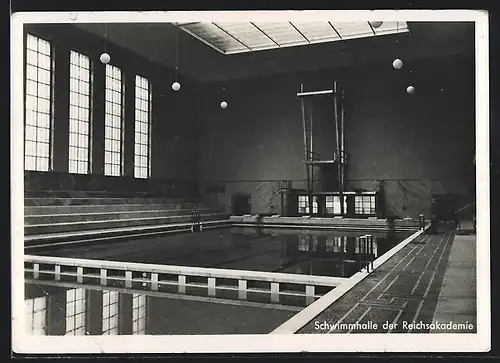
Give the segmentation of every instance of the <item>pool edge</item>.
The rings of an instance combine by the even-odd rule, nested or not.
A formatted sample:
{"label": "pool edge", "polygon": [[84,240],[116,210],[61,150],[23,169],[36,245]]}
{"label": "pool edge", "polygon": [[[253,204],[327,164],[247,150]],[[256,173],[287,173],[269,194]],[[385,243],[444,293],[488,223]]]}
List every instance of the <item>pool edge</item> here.
{"label": "pool edge", "polygon": [[302,310],[284,323],[279,326],[268,334],[294,334],[311,321],[323,311],[343,296],[366,278],[378,268],[415,239],[427,230],[430,226],[430,224],[425,226],[425,228],[414,233],[385,253],[373,262],[373,268],[371,272],[359,272],[350,277],[343,283],[313,303]]}

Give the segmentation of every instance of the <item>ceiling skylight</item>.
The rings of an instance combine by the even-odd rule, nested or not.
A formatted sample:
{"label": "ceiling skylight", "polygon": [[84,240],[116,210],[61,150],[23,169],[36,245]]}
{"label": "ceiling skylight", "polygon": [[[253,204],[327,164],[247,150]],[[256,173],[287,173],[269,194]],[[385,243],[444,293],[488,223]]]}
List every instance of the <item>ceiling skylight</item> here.
{"label": "ceiling skylight", "polygon": [[369,37],[408,32],[407,22],[384,22],[377,28],[372,27],[369,22],[251,22],[217,23],[195,22],[177,24],[181,29],[223,54],[233,54],[279,48],[345,40],[350,39]]}

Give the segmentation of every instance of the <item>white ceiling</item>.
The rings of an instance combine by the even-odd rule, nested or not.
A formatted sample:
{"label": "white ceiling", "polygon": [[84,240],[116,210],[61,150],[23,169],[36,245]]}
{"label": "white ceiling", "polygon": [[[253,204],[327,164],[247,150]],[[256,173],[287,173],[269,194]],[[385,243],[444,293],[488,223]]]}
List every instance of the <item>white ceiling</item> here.
{"label": "white ceiling", "polygon": [[320,21],[316,22],[227,22],[220,23],[208,22],[176,23],[180,28],[189,34],[225,55],[296,46],[303,46],[320,43],[399,33],[404,33],[408,31],[406,22],[382,22],[374,26],[369,22],[341,22]]}
{"label": "white ceiling", "polygon": [[[321,27],[325,30],[328,23],[309,23],[309,36],[313,41],[304,46],[275,47],[267,50],[241,52],[243,46],[232,43],[215,43],[221,40],[217,37],[210,39],[214,44],[207,45],[208,40],[201,41],[170,23],[110,23],[106,25],[106,36],[107,40],[172,69],[178,68],[178,72],[200,82],[212,82],[271,75],[282,73],[328,69],[379,62],[386,62],[390,65],[393,59],[398,57],[404,60],[445,56],[468,53],[474,55],[474,23],[443,22],[439,23],[407,23],[408,30],[402,33],[379,36],[359,36],[366,33],[367,24],[336,24],[336,30],[349,39],[341,41],[329,40],[321,43],[318,38],[322,39]],[[104,38],[105,30],[104,24],[90,23],[76,23],[77,27]],[[271,43],[262,43],[263,37],[255,38],[246,36],[247,46],[262,49]],[[238,31],[248,31],[249,23],[238,25]],[[394,33],[394,24],[387,23],[383,29]],[[289,23],[282,23],[281,26],[290,29]],[[289,37],[288,45],[295,45]],[[278,28],[275,24],[272,29],[276,32]],[[357,31],[358,36],[351,35]],[[298,38],[296,31],[294,40]],[[236,32],[236,27],[230,30]],[[287,42],[280,37],[281,42]],[[213,48],[220,47],[219,51]]]}

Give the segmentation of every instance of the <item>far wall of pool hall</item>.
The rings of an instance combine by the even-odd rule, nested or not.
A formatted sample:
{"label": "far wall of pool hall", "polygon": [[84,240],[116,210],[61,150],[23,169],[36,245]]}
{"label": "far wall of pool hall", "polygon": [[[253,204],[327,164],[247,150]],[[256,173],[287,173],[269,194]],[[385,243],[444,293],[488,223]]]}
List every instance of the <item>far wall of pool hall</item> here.
{"label": "far wall of pool hall", "polygon": [[[74,46],[91,58],[94,73],[93,98],[98,101],[103,95],[103,65],[98,61],[103,48],[101,38],[76,28],[49,25],[27,27],[26,31],[53,42],[55,65],[55,98],[53,114],[54,136],[52,168],[50,172],[26,171],[25,190],[94,190],[146,192],[190,200],[199,198],[234,212],[235,200],[248,199],[248,213],[292,215],[310,214],[303,205],[306,195],[301,117],[296,95],[302,82],[310,90],[329,88],[336,79],[345,91],[346,151],[350,154],[346,175],[347,217],[376,217],[417,218],[421,212],[430,217],[432,196],[447,198],[450,211],[468,203],[475,189],[473,160],[474,150],[474,57],[457,54],[426,59],[412,59],[404,62],[413,73],[398,73],[385,62],[368,65],[356,65],[340,69],[281,74],[265,77],[246,77],[220,82],[199,82],[180,74],[182,89],[178,93],[171,90],[173,71],[113,44],[107,44],[114,63],[129,74],[140,74],[149,79],[151,86],[151,112],[150,179],[134,178],[133,135],[125,131],[122,176],[104,176],[104,135],[102,106],[93,108],[91,166],[88,174],[69,174],[67,158],[67,87],[68,69],[60,66]],[[329,100],[314,102],[315,150],[325,159],[334,152],[335,136]],[[339,195],[330,189],[319,172],[314,176],[318,215],[338,216]],[[125,125],[133,120],[133,97],[125,91]],[[410,96],[400,90],[411,79],[418,91]],[[228,102],[228,108],[220,109],[221,96]],[[455,99],[467,100],[456,104]]]}

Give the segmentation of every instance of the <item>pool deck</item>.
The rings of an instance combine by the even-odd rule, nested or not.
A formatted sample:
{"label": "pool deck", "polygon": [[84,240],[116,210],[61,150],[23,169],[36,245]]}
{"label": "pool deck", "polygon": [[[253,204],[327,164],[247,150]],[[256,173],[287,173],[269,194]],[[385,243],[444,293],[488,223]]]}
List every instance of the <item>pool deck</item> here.
{"label": "pool deck", "polygon": [[[435,234],[422,234],[398,252],[390,259],[296,332],[300,334],[335,333],[390,333],[463,332],[476,333],[476,268],[475,257],[476,235],[456,236],[454,231],[444,226]],[[422,324],[437,323],[471,323],[473,330],[444,330],[442,326],[438,329]]]}
{"label": "pool deck", "polygon": [[[454,240],[447,266],[434,316],[434,321],[452,321],[456,323],[476,322],[476,262],[474,257],[476,256],[476,235],[457,235]],[[433,330],[432,332],[450,333],[458,331],[455,330]]]}

